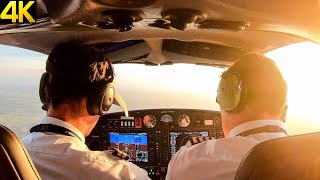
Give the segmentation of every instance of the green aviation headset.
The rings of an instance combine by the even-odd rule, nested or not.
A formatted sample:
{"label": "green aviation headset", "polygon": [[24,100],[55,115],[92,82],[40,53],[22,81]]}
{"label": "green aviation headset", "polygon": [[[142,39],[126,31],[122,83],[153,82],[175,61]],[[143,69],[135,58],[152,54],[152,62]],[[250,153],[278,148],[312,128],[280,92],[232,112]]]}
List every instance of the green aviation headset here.
{"label": "green aviation headset", "polygon": [[218,104],[219,104],[221,108],[227,111],[236,111],[240,110],[245,103],[247,94],[246,89],[247,89],[244,82],[240,80],[240,78],[238,74],[234,72],[231,72],[225,71],[221,77],[221,78],[218,89],[217,94],[216,100]]}
{"label": "green aviation headset", "polygon": [[[229,112],[234,112],[239,111],[243,108],[246,103],[248,97],[246,96],[248,95],[246,83],[241,80],[239,74],[235,72],[229,71],[225,71],[221,77],[217,93],[216,101],[220,106],[223,109]],[[287,102],[286,100],[284,108],[281,115],[280,120],[284,122],[286,121],[286,117],[288,106]]]}

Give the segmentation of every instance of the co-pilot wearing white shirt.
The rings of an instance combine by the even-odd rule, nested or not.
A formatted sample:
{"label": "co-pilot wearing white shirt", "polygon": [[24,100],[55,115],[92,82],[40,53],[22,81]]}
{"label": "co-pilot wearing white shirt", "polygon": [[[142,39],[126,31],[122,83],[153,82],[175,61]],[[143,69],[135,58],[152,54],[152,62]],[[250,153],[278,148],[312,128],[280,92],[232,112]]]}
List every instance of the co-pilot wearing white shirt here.
{"label": "co-pilot wearing white shirt", "polygon": [[217,96],[217,101],[220,106],[223,130],[226,138],[209,140],[209,138],[193,138],[183,147],[177,152],[171,160],[168,167],[167,180],[191,180],[195,179],[200,180],[230,180],[234,179],[236,172],[241,161],[248,151],[256,145],[264,141],[282,137],[287,135],[283,121],[281,117],[286,106],[287,85],[281,73],[275,63],[271,60],[260,54],[247,54],[243,56],[226,71],[221,76]]}
{"label": "co-pilot wearing white shirt", "polygon": [[97,122],[100,115],[106,114],[114,100],[123,105],[123,101],[115,91],[114,76],[112,67],[108,59],[104,57],[100,50],[92,47],[82,45],[76,42],[70,42],[58,46],[49,54],[46,65],[46,71],[41,78],[40,87],[40,99],[44,105],[43,109],[47,110],[47,117],[41,120],[40,124],[35,126],[31,130],[31,134],[24,138],[23,141],[42,179],[130,179],[134,179],[138,180],[149,179],[147,172],[135,165],[113,155],[108,151],[90,151],[84,143],[84,137],[90,134]]}

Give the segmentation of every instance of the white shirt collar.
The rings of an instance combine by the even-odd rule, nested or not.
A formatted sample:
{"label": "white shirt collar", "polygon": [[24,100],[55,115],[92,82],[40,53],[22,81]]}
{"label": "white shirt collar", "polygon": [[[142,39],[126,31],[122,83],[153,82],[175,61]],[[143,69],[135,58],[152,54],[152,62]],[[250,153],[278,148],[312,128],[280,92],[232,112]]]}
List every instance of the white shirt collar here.
{"label": "white shirt collar", "polygon": [[56,118],[45,116],[47,117],[42,118],[40,122],[40,124],[51,124],[63,127],[68,129],[74,133],[79,137],[80,137],[80,138],[82,142],[85,142],[85,138],[83,134],[76,128],[70,124],[62,120]]}
{"label": "white shirt collar", "polygon": [[232,129],[231,130],[229,134],[229,137],[234,137],[241,133],[252,129],[257,128],[268,125],[273,125],[278,126],[286,130],[285,125],[282,121],[278,120],[256,120],[254,121],[247,122],[235,127]]}

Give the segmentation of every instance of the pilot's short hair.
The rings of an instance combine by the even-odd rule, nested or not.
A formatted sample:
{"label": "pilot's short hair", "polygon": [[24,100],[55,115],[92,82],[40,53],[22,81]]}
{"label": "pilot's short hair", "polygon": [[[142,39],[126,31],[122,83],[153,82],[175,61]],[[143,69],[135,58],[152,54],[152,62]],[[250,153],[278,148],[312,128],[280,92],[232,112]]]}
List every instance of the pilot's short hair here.
{"label": "pilot's short hair", "polygon": [[287,90],[287,85],[285,80],[283,76],[275,62],[267,57],[261,54],[257,53],[248,53],[241,57],[224,73],[231,72],[235,72],[239,76],[240,80],[246,87],[246,104],[250,104],[254,107],[261,111],[268,112],[274,114],[279,114],[281,113],[286,102]]}
{"label": "pilot's short hair", "polygon": [[77,101],[84,97],[87,97],[90,90],[97,82],[92,82],[91,75],[92,71],[89,66],[96,62],[108,62],[108,66],[107,73],[106,77],[114,77],[113,69],[109,60],[102,54],[100,50],[91,46],[83,45],[79,43],[75,42],[70,42],[58,46],[53,49],[49,55],[46,64],[46,70],[50,75],[49,82],[46,87],[47,101],[54,107],[58,106],[62,101],[68,100]]}

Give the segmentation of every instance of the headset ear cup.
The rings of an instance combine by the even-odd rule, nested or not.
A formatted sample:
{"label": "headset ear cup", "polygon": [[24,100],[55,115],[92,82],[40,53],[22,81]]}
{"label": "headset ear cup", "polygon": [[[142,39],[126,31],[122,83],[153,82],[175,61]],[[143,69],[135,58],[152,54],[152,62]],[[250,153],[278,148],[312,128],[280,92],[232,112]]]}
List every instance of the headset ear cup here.
{"label": "headset ear cup", "polygon": [[43,110],[47,110],[48,109],[47,100],[47,95],[45,89],[49,79],[49,74],[50,73],[47,72],[43,73],[40,80],[39,89],[39,93],[40,101],[41,101],[43,105],[42,108]]}
{"label": "headset ear cup", "polygon": [[90,115],[103,115],[107,113],[113,103],[115,91],[114,83],[112,82],[110,83],[104,83],[95,88],[97,89],[93,91],[92,91],[90,95],[88,96],[87,107],[88,111]]}
{"label": "headset ear cup", "polygon": [[218,89],[217,96],[216,100],[218,104],[219,104],[221,108],[227,111],[233,111],[239,106],[242,96],[240,81],[236,75],[232,73],[232,74],[225,75],[220,81]]}
{"label": "headset ear cup", "polygon": [[113,103],[114,99],[115,92],[115,88],[113,83],[109,83],[106,88],[104,92],[103,99],[102,98],[102,103],[100,105],[100,109],[101,115],[103,115],[107,113],[107,112],[111,107]]}

